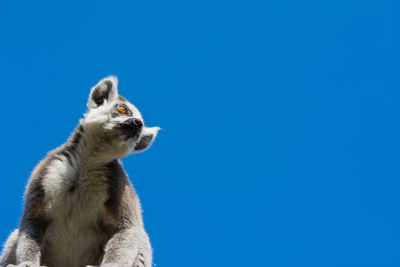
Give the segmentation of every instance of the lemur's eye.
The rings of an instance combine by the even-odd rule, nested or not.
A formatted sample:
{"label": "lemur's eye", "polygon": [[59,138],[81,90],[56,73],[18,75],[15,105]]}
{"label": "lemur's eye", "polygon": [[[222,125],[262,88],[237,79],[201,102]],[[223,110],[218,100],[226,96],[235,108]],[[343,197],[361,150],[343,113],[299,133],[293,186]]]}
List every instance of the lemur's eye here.
{"label": "lemur's eye", "polygon": [[119,109],[121,113],[126,114],[127,112],[126,108],[125,108],[122,106],[120,106]]}

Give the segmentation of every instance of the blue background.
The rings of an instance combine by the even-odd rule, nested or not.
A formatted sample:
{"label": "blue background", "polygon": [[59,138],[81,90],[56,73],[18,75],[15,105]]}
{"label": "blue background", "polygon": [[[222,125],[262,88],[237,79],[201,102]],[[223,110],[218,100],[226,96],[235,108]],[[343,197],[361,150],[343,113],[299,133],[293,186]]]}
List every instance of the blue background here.
{"label": "blue background", "polygon": [[89,89],[100,79],[111,74],[119,76],[121,93],[140,108],[148,125],[162,127],[159,137],[149,151],[122,160],[142,200],[145,224],[154,248],[154,262],[158,267],[238,266],[400,266],[400,261],[399,166],[400,136],[399,119],[400,5],[398,1],[290,1],[153,0],[139,1],[4,1],[0,1],[0,67],[2,110],[0,141],[1,150],[0,240],[4,241],[21,217],[24,187],[32,169],[47,152],[65,142],[84,112]]}

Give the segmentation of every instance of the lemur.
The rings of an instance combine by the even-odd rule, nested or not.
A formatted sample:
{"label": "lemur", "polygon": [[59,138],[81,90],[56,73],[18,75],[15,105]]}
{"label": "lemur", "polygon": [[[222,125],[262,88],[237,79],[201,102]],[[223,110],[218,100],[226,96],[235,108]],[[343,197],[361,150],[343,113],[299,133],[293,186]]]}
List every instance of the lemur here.
{"label": "lemur", "polygon": [[88,109],[67,142],[47,155],[34,170],[26,188],[24,210],[18,229],[11,233],[6,242],[1,257],[1,266],[20,266],[35,267],[39,266],[56,267],[105,266],[150,267],[152,263],[152,251],[148,236],[143,225],[140,202],[119,159],[133,153],[143,151],[149,147],[157,135],[159,127],[145,127],[142,116],[137,108],[126,99],[118,94],[118,82],[116,77],[111,76],[102,80],[91,89],[87,105]]}

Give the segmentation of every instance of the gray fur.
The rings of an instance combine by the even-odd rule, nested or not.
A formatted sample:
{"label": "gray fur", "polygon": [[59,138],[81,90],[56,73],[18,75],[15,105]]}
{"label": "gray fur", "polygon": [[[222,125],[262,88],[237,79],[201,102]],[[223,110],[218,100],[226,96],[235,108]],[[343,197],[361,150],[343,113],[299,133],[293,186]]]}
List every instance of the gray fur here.
{"label": "gray fur", "polygon": [[152,135],[148,135],[143,137],[138,141],[135,147],[135,150],[140,151],[146,149],[152,141],[153,140],[153,136]]}
{"label": "gray fur", "polygon": [[[0,260],[0,266],[45,266],[49,267],[118,266],[150,267],[152,263],[152,251],[148,236],[144,228],[139,200],[119,159],[128,155],[148,148],[156,136],[159,129],[158,127],[148,128],[143,126],[143,120],[137,108],[117,93],[117,78],[108,77],[97,84],[91,91],[88,102],[88,111],[66,144],[48,153],[45,159],[35,168],[27,185],[24,210],[18,229],[13,232],[6,241]],[[125,114],[118,113],[119,104],[130,111]],[[128,123],[135,120],[134,126]]]}

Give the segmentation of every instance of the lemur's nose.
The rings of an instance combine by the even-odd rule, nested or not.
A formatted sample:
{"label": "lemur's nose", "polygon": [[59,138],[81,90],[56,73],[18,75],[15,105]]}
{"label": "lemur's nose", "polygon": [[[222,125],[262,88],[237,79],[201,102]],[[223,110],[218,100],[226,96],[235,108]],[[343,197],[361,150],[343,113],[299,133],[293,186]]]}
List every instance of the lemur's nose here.
{"label": "lemur's nose", "polygon": [[120,124],[120,128],[126,136],[128,138],[127,140],[131,138],[136,137],[136,138],[140,135],[143,128],[143,122],[141,119],[133,118],[129,118],[129,119],[124,122],[125,123]]}
{"label": "lemur's nose", "polygon": [[143,124],[143,122],[139,119],[134,118],[132,121],[135,126],[140,129],[142,128]]}

